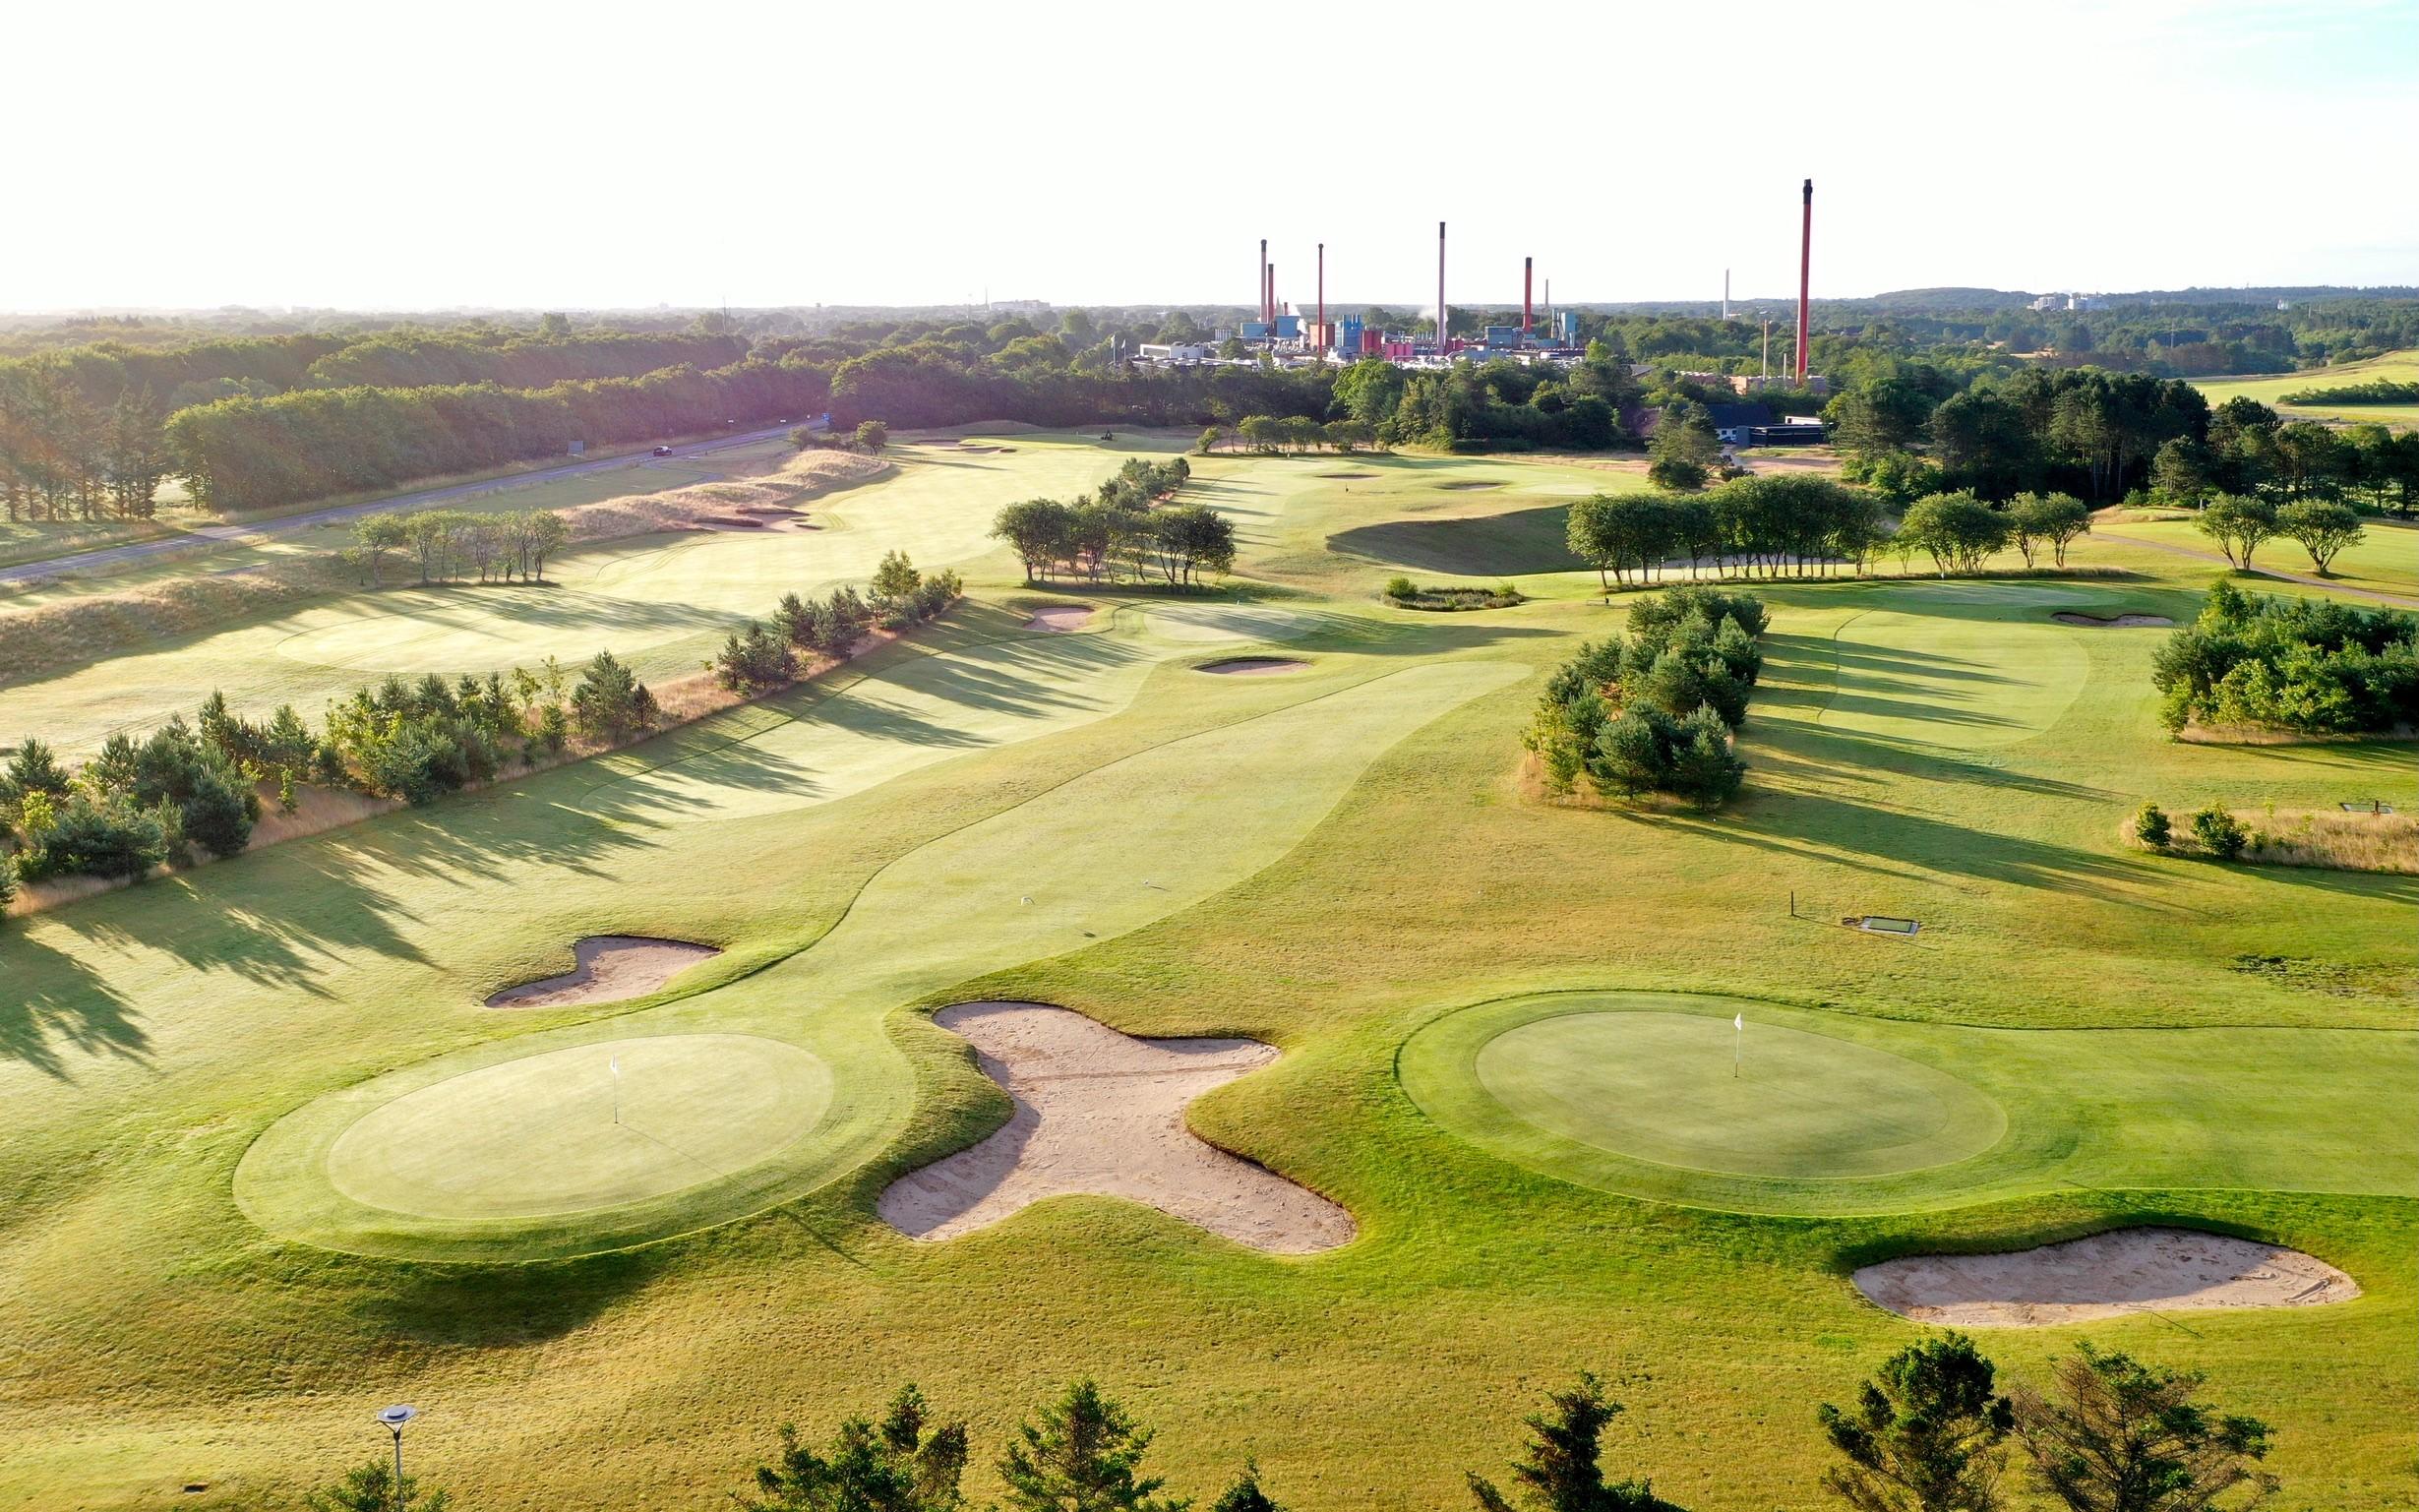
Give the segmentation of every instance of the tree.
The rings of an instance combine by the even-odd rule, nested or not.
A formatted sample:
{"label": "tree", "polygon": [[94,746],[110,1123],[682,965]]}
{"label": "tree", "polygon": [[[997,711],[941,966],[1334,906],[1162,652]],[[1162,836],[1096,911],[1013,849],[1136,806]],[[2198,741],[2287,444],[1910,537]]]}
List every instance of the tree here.
{"label": "tree", "polygon": [[2263,499],[2227,494],[2208,501],[2195,521],[2199,530],[2220,545],[2230,565],[2247,572],[2258,547],[2276,532],[2278,522],[2275,508]]}
{"label": "tree", "polygon": [[2207,446],[2188,437],[2177,437],[2166,442],[2154,455],[2151,470],[2151,487],[2154,494],[2168,503],[2196,507],[2212,488],[2212,459]]}
{"label": "tree", "polygon": [[2037,550],[2045,544],[2052,549],[2056,566],[2064,567],[2067,548],[2073,539],[2090,530],[2090,513],[2086,505],[2070,495],[2028,493],[2018,496],[2007,511],[2010,531],[2028,569],[2034,565]]}
{"label": "tree", "polygon": [[888,426],[879,420],[866,419],[855,426],[854,443],[857,450],[870,454],[877,454],[884,450],[888,442]]}
{"label": "tree", "polygon": [[1978,500],[1971,492],[1933,495],[1915,502],[1905,514],[1896,539],[1905,548],[1919,549],[1931,556],[1940,575],[1978,573],[1988,556],[2008,544],[2009,518]]}
{"label": "tree", "polygon": [[1066,506],[1054,500],[1036,499],[1006,505],[996,514],[991,535],[1007,543],[1020,559],[1028,583],[1047,575],[1048,566],[1069,554],[1066,547],[1073,515]]}
{"label": "tree", "polygon": [[2331,576],[2330,563],[2341,550],[2363,539],[2366,533],[2357,513],[2348,505],[2312,499],[2287,504],[2275,512],[2276,531],[2304,546],[2319,575]]}
{"label": "tree", "polygon": [[1207,505],[1182,505],[1159,511],[1155,517],[1154,544],[1164,577],[1172,585],[1191,585],[1202,575],[1222,575],[1233,569],[1238,542],[1232,521]]}
{"label": "tree", "polygon": [[[1652,1512],[1671,1506],[1653,1494],[1650,1482],[1640,1480],[1607,1483],[1602,1468],[1602,1435],[1623,1408],[1605,1396],[1597,1377],[1583,1372],[1574,1388],[1548,1393],[1548,1410],[1523,1419],[1530,1432],[1524,1457],[1511,1466],[1514,1482],[1526,1503],[1542,1512]],[[1467,1481],[1481,1512],[1510,1512],[1514,1504],[1488,1481],[1472,1472]]]}
{"label": "tree", "polygon": [[1247,1464],[1242,1474],[1224,1490],[1211,1505],[1210,1512],[1285,1512],[1284,1507],[1267,1494],[1260,1483],[1257,1464]]}
{"label": "tree", "polygon": [[560,514],[545,510],[532,510],[515,513],[506,517],[506,538],[514,556],[516,568],[522,579],[533,582],[543,581],[546,559],[571,541],[571,525]]}
{"label": "tree", "polygon": [[1625,518],[1614,496],[1600,493],[1577,501],[1570,506],[1566,518],[1566,545],[1572,555],[1596,568],[1600,574],[1600,583],[1608,594],[1611,582],[1606,573],[1619,570],[1629,557]]}
{"label": "tree", "polygon": [[1889,376],[1843,391],[1827,403],[1823,417],[1839,450],[1853,457],[1868,458],[1906,452],[1922,439],[1934,406],[1934,397],[1907,378]]}
{"label": "tree", "polygon": [[2269,1427],[2253,1417],[2216,1413],[2198,1399],[2206,1376],[2145,1365],[2122,1354],[2103,1354],[2085,1342],[2074,1356],[2056,1362],[2049,1395],[2020,1389],[2014,1396],[2015,1429],[2039,1488],[2075,1512],[2244,1512],[2270,1497],[2279,1482],[2257,1467],[2269,1450]]}
{"label": "tree", "polygon": [[2190,821],[2194,836],[2208,853],[2224,861],[2236,861],[2248,843],[2248,833],[2238,819],[2221,805],[2212,805],[2194,813]]}
{"label": "tree", "polygon": [[398,513],[366,514],[355,521],[354,534],[361,561],[368,570],[370,584],[374,587],[382,584],[381,564],[387,552],[402,549],[407,543],[408,537],[404,516]]}
{"label": "tree", "polygon": [[1153,1434],[1137,1425],[1089,1379],[1072,1384],[1058,1401],[1042,1408],[1037,1421],[1024,1421],[997,1469],[1008,1491],[1007,1505],[1019,1512],[1183,1512],[1187,1502],[1156,1496],[1165,1481],[1142,1474],[1141,1465]]}
{"label": "tree", "polygon": [[609,651],[601,651],[583,670],[570,699],[573,720],[583,735],[601,738],[618,738],[651,726],[659,711],[648,689]]}
{"label": "tree", "polygon": [[2137,839],[2147,847],[2155,850],[2165,850],[2172,837],[2172,826],[2170,818],[2159,806],[2151,802],[2146,802],[2133,818],[2132,826]]}
{"label": "tree", "polygon": [[752,620],[742,633],[727,635],[723,648],[705,665],[722,689],[752,696],[786,685],[797,676],[796,654],[786,635],[777,635]]}
{"label": "tree", "polygon": [[902,551],[892,550],[884,555],[871,580],[870,586],[872,595],[877,604],[894,604],[912,596],[922,579],[922,575]]}
{"label": "tree", "polygon": [[2013,1404],[1995,1389],[1995,1368],[1965,1335],[1953,1333],[1902,1349],[1863,1386],[1857,1406],[1845,1412],[1827,1403],[1818,1408],[1818,1419],[1829,1442],[1846,1463],[1828,1469],[1822,1482],[1827,1489],[1859,1512],[1993,1512],[2001,1505],[1998,1483],[2006,1459],[2001,1443],[2013,1426]]}
{"label": "tree", "polygon": [[416,1477],[404,1476],[398,1483],[393,1465],[383,1458],[375,1458],[349,1472],[342,1481],[308,1493],[304,1503],[309,1512],[444,1512],[451,1504],[447,1491],[439,1489],[422,1493]]}
{"label": "tree", "polygon": [[791,1423],[780,1427],[781,1452],[776,1460],[756,1470],[754,1494],[740,1493],[733,1498],[745,1512],[955,1512],[964,1505],[959,1483],[967,1458],[967,1435],[963,1422],[933,1426],[928,1403],[911,1383],[898,1391],[878,1426],[860,1419],[846,1420],[823,1454],[804,1444]]}
{"label": "tree", "polygon": [[39,739],[28,738],[0,771],[0,813],[14,812],[30,794],[42,793],[56,797],[65,795],[70,789],[70,776],[58,763],[50,748]]}

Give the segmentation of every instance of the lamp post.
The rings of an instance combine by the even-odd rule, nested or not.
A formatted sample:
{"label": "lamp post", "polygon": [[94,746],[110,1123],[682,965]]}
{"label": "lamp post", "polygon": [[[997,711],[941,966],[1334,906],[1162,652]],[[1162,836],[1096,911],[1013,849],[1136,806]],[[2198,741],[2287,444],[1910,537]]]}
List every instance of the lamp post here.
{"label": "lamp post", "polygon": [[394,1502],[397,1512],[404,1512],[403,1461],[400,1440],[404,1425],[420,1415],[416,1407],[398,1404],[385,1408],[377,1414],[377,1420],[390,1430],[393,1440],[395,1463]]}

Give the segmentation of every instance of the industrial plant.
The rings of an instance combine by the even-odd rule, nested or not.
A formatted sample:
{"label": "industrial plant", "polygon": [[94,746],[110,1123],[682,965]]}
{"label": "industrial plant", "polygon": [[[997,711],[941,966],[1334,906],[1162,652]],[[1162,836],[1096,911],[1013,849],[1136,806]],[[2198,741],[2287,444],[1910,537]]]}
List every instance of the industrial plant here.
{"label": "industrial plant", "polygon": [[[1306,310],[1281,297],[1277,267],[1270,259],[1268,239],[1260,239],[1255,267],[1254,318],[1215,330],[1209,340],[1143,344],[1132,359],[1138,364],[1207,365],[1271,361],[1284,366],[1350,363],[1372,358],[1408,368],[1445,368],[1461,358],[1565,363],[1584,357],[1579,311],[1553,308],[1549,278],[1541,312],[1534,256],[1522,259],[1519,324],[1484,325],[1477,337],[1451,334],[1447,281],[1447,223],[1437,222],[1436,294],[1432,327],[1425,331],[1381,329],[1358,315],[1329,316],[1325,288],[1326,244],[1316,243],[1312,298]],[[1767,321],[1765,372],[1759,375],[1696,375],[1727,385],[1743,394],[1772,387],[1823,393],[1826,380],[1807,371],[1810,331],[1812,181],[1808,178],[1801,190],[1800,274],[1790,366],[1777,375],[1770,367],[1770,325]],[[1724,272],[1722,319],[1731,319],[1728,274]]]}

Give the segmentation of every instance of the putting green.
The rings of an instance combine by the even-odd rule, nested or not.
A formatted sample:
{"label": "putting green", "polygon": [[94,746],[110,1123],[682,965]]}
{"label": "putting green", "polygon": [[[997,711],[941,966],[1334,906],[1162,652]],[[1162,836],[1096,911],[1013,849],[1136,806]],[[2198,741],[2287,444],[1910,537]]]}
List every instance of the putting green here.
{"label": "putting green", "polygon": [[[1957,749],[1990,749],[2026,740],[2045,732],[2070,707],[2090,673],[2087,653],[2066,628],[2026,619],[1870,609],[1844,622],[1834,637],[1836,691],[1817,718],[1821,725],[1897,742]],[[2021,604],[2066,604],[2072,591],[2026,594],[2022,588],[1984,599],[1968,591],[1972,584],[1939,584],[1944,606],[1987,602],[2000,613],[2022,615]]]}
{"label": "putting green", "polygon": [[[1687,993],[1600,992],[1524,997],[1472,1005],[1427,1022],[1404,1042],[1396,1063],[1401,1085],[1424,1115],[1455,1135],[1501,1158],[1551,1178],[1639,1197],[1745,1212],[1839,1215],[1935,1210],[2071,1186],[2174,1189],[2192,1186],[2410,1195],[2419,1167],[2419,1126],[2382,1110],[2414,1073],[2419,1036],[2317,1029],[2010,1030],[1890,1020]],[[1733,1015],[1746,1017],[1739,1077],[1730,1077]]]}
{"label": "putting green", "polygon": [[1557,1137],[1662,1164],[1747,1175],[1805,1177],[1859,1176],[1917,1169],[1966,1158],[1994,1144],[2005,1128],[1997,1106],[1960,1079],[1902,1057],[1804,1030],[1758,1023],[1754,1058],[1732,1055],[1745,1041],[1727,1020],[1694,1013],[1581,1011],[1544,1018],[1507,1030],[1484,1043],[1476,1059],[1478,1081],[1512,1117]]}
{"label": "putting green", "polygon": [[328,1179],[340,1193],[366,1206],[426,1218],[468,1220],[548,1216],[635,1202],[724,1179],[810,1134],[831,1104],[831,1077],[822,1060],[797,1047],[756,1035],[709,1033],[628,1038],[550,1051],[460,1073],[397,1097],[360,1119],[335,1139],[327,1156]]}

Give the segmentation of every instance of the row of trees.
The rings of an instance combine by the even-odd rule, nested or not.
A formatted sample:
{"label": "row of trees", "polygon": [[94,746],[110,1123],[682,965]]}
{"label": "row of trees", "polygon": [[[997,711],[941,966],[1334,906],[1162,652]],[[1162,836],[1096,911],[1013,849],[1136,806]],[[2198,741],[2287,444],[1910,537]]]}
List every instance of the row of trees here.
{"label": "row of trees", "polygon": [[2205,500],[2194,521],[2198,529],[2219,546],[2230,564],[2248,572],[2258,547],[2278,535],[2301,544],[2319,575],[2331,576],[2331,562],[2344,549],[2366,538],[2366,530],[2357,512],[2348,505],[2318,499],[2306,499],[2278,506],[2264,498],[2222,495]]}
{"label": "row of trees", "polygon": [[[1823,1490],[1854,1512],[2000,1512],[2014,1503],[2007,1472],[2015,1459],[2040,1499],[2071,1512],[2246,1512],[2279,1489],[2264,1467],[2273,1430],[2255,1417],[2223,1411],[2204,1398],[2206,1379],[2084,1345],[2052,1362],[2046,1383],[2002,1392],[1996,1366],[1964,1335],[1953,1333],[1909,1346],[1885,1361],[1846,1408],[1821,1404],[1815,1421],[1836,1459],[1820,1480]],[[819,1448],[789,1423],[778,1428],[778,1449],[733,1497],[743,1512],[968,1512],[963,1479],[974,1449],[966,1421],[944,1419],[912,1383],[895,1393],[878,1420],[847,1418]],[[1073,1383],[1016,1426],[995,1463],[1005,1512],[1187,1512],[1196,1502],[1171,1493],[1147,1460],[1155,1433],[1089,1379]],[[1463,1474],[1476,1512],[1680,1512],[1644,1478],[1608,1472],[1606,1436],[1626,1408],[1585,1371],[1532,1414],[1506,1488],[1474,1471]],[[311,1512],[443,1512],[445,1493],[395,1480],[390,1462],[378,1457],[309,1499]],[[1258,1467],[1247,1460],[1207,1505],[1207,1512],[1284,1512]]]}
{"label": "row of trees", "polygon": [[1189,463],[1179,455],[1160,464],[1130,458],[1095,494],[1078,497],[1072,504],[1047,499],[1026,500],[1001,508],[991,532],[1017,553],[1028,582],[1044,580],[1059,571],[1095,582],[1129,575],[1138,583],[1156,579],[1170,587],[1189,586],[1232,570],[1237,552],[1237,536],[1230,518],[1207,505],[1163,504],[1181,489],[1190,475]]}
{"label": "row of trees", "polygon": [[536,510],[494,514],[436,510],[381,513],[356,519],[351,557],[370,586],[382,586],[386,557],[399,552],[417,571],[419,584],[447,581],[475,572],[478,580],[542,582],[546,559],[571,540],[571,524],[556,511]]}
{"label": "row of trees", "polygon": [[1895,552],[1903,564],[1927,554],[1941,575],[1978,573],[1991,555],[2014,545],[2029,568],[2045,558],[2062,568],[2071,543],[2091,528],[2088,509],[2070,495],[2024,495],[1997,509],[1966,492],[1929,496],[1912,502],[1894,527],[1877,493],[1807,473],[1741,476],[1698,494],[1663,492],[1598,495],[1574,503],[1566,520],[1566,545],[1573,555],[1597,569],[1603,585],[1654,582],[1666,568],[1685,561],[1693,577],[1710,566],[1718,576],[1830,575],[1842,569],[1862,574],[1881,551]]}
{"label": "row of trees", "polygon": [[2152,673],[2164,723],[2177,731],[2189,724],[2263,727],[2314,734],[2381,733],[2419,727],[2419,616],[2386,610],[2364,610],[2329,599],[2250,595],[2221,580],[2213,585],[2197,620],[2170,635],[2154,657]]}
{"label": "row of trees", "polygon": [[900,551],[886,553],[870,582],[870,597],[843,585],[822,601],[809,602],[796,593],[783,595],[770,627],[753,621],[730,635],[706,667],[721,688],[755,696],[786,685],[799,677],[798,653],[836,661],[849,657],[870,628],[902,631],[938,617],[963,594],[962,579],[948,569],[928,577]]}
{"label": "row of trees", "polygon": [[1636,605],[1629,616],[1629,637],[1586,643],[1548,678],[1523,743],[1538,758],[1546,790],[1567,795],[1583,775],[1601,794],[1632,796],[1651,791],[1676,795],[1700,810],[1712,810],[1735,794],[1747,769],[1734,753],[1732,732],[1742,723],[1762,665],[1758,640],[1769,620],[1763,604],[1752,596],[1685,585]]}
{"label": "row of trees", "polygon": [[[262,812],[265,788],[290,813],[307,784],[422,804],[562,753],[575,737],[604,748],[653,729],[662,713],[652,691],[609,651],[601,651],[575,676],[551,656],[539,667],[447,681],[431,673],[413,682],[396,675],[332,702],[318,731],[288,703],[260,722],[240,718],[214,691],[190,725],[180,716],[141,741],[121,732],[71,774],[43,741],[29,738],[0,771],[0,877],[35,881],[65,876],[138,877],[160,864],[242,851]],[[724,688],[754,696],[795,680],[798,650],[842,660],[870,628],[904,629],[939,616],[963,591],[956,573],[924,575],[899,552],[885,557],[867,596],[845,587],[816,605],[785,595],[772,630],[751,623],[706,663]]]}
{"label": "row of trees", "polygon": [[1308,417],[1252,415],[1233,427],[1211,426],[1202,431],[1195,450],[1204,456],[1220,450],[1243,450],[1263,454],[1301,454],[1328,451],[1347,454],[1381,445],[1374,425],[1351,417],[1322,423]]}
{"label": "row of trees", "polygon": [[149,389],[129,389],[104,407],[43,368],[0,369],[0,509],[11,522],[152,518],[158,487],[173,466],[162,431],[162,410]]}
{"label": "row of trees", "polygon": [[759,424],[821,408],[826,390],[824,374],[813,366],[753,361],[710,371],[676,366],[635,379],[591,380],[521,391],[495,384],[410,389],[301,390],[267,399],[229,399],[177,411],[164,428],[174,466],[198,504],[210,509],[262,508],[564,454],[572,442],[608,446],[743,424]]}

